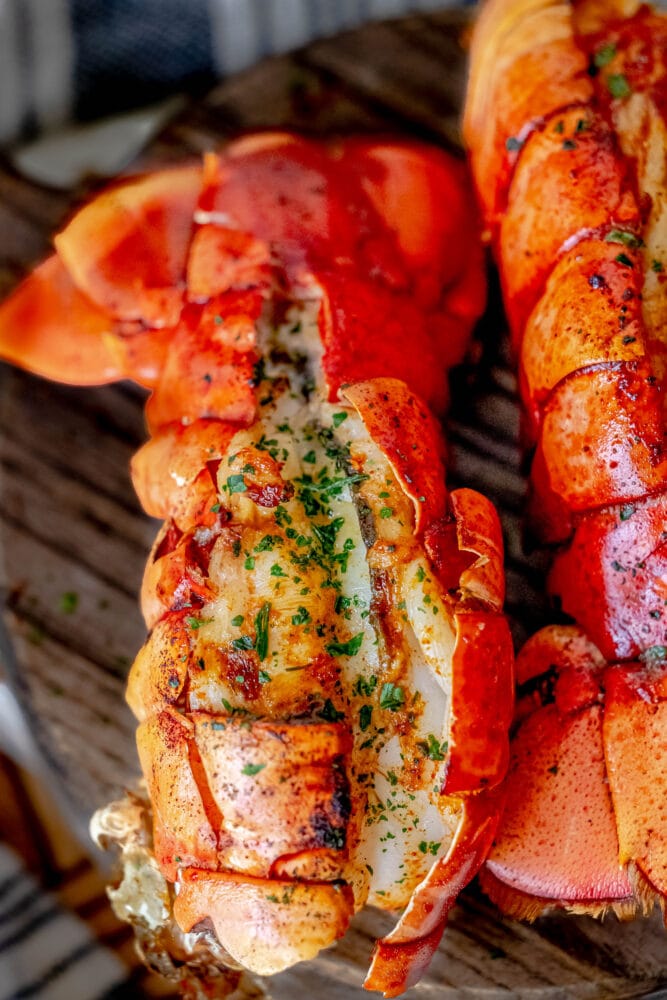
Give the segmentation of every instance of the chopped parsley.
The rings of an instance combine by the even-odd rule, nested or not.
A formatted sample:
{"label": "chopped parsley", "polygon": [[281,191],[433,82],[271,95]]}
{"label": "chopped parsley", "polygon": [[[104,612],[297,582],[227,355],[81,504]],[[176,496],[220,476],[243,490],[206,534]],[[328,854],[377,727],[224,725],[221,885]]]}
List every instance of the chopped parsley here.
{"label": "chopped parsley", "polygon": [[608,89],[612,97],[616,99],[621,99],[629,97],[632,91],[625,75],[621,73],[617,74],[610,74],[606,81]]}
{"label": "chopped parsley", "polygon": [[356,655],[359,651],[363,642],[364,637],[364,633],[362,632],[356,635],[346,642],[334,641],[327,644],[325,648],[327,653],[333,657],[344,656],[351,656]]}
{"label": "chopped parsley", "polygon": [[402,688],[390,682],[383,683],[380,695],[380,708],[391,710],[395,712],[403,706],[405,701],[405,696]]}
{"label": "chopped parsley", "polygon": [[420,741],[418,744],[420,751],[428,758],[435,761],[441,761],[445,760],[448,748],[448,741],[439,742],[437,738],[431,732],[425,741]]}
{"label": "chopped parsley", "polygon": [[244,615],[236,615],[231,621],[231,625],[235,627],[239,627],[243,624],[244,620]]}
{"label": "chopped parsley", "polygon": [[394,512],[393,508],[389,507],[383,507],[380,511],[380,517],[384,519],[389,518],[393,516]]}
{"label": "chopped parsley", "polygon": [[269,602],[265,602],[258,613],[255,618],[255,628],[256,632],[255,647],[258,657],[261,663],[266,657],[268,652],[268,632],[269,618],[271,606]]}
{"label": "chopped parsley", "polygon": [[311,620],[311,616],[308,610],[303,606],[299,606],[296,614],[292,616],[291,620],[293,625],[298,626],[308,624]]}
{"label": "chopped parsley", "polygon": [[277,505],[274,512],[275,521],[279,526],[286,527],[292,523],[292,517],[283,505]]}
{"label": "chopped parsley", "polygon": [[348,415],[346,412],[340,412],[333,414],[332,419],[334,428],[337,428],[347,419]]}
{"label": "chopped parsley", "polygon": [[253,552],[258,553],[264,551],[272,551],[275,545],[280,543],[283,541],[281,537],[276,535],[270,535],[270,534],[263,537],[260,541],[254,548]]}
{"label": "chopped parsley", "polygon": [[374,675],[367,679],[360,675],[357,678],[353,688],[354,693],[358,695],[362,695],[369,697],[375,689],[377,685],[377,677]]}
{"label": "chopped parsley", "polygon": [[246,492],[247,488],[245,483],[243,474],[237,474],[228,476],[226,482],[226,487],[230,494]]}
{"label": "chopped parsley", "polygon": [[604,241],[608,243],[620,243],[629,248],[637,248],[642,246],[642,240],[633,233],[626,230],[618,229],[614,228],[605,235]]}
{"label": "chopped parsley", "polygon": [[213,621],[213,618],[209,618],[205,619],[199,618],[192,616],[188,616],[184,619],[188,627],[193,630],[197,630]]}
{"label": "chopped parsley", "polygon": [[233,640],[231,644],[234,649],[238,651],[243,651],[252,650],[255,644],[253,638],[247,634]]}
{"label": "chopped parsley", "polygon": [[371,724],[372,714],[372,706],[365,704],[359,709],[359,725],[362,732],[365,732]]}
{"label": "chopped parsley", "polygon": [[616,46],[612,43],[604,43],[597,51],[594,56],[594,65],[598,68],[602,68],[608,65],[612,61],[616,54]]}
{"label": "chopped parsley", "polygon": [[254,776],[260,772],[266,767],[266,763],[262,763],[256,764],[249,763],[244,765],[242,769],[242,774],[248,776]]}
{"label": "chopped parsley", "polygon": [[258,386],[265,377],[265,358],[260,358],[253,366],[253,374],[249,384],[254,387]]}
{"label": "chopped parsley", "polygon": [[635,267],[632,261],[625,253],[620,253],[615,257],[615,261],[626,267],[631,268]]}
{"label": "chopped parsley", "polygon": [[320,544],[324,553],[328,555],[333,554],[337,536],[340,530],[344,526],[345,522],[344,517],[338,517],[333,519],[330,523],[323,525],[312,524],[313,533]]}
{"label": "chopped parsley", "polygon": [[333,722],[337,722],[344,718],[344,713],[337,710],[331,700],[327,698],[323,706],[322,710],[317,713],[319,717],[320,717],[326,721]]}

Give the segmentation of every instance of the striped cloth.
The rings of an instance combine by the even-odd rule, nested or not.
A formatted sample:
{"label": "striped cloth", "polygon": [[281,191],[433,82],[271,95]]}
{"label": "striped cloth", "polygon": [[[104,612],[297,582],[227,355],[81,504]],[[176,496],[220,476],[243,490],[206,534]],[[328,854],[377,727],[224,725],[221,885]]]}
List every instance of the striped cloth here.
{"label": "striped cloth", "polygon": [[263,56],[284,53],[311,40],[358,26],[366,21],[454,6],[454,0],[0,0],[0,144],[71,121],[88,119],[156,101],[174,91],[199,89],[230,73],[246,68]]}
{"label": "striped cloth", "polygon": [[105,878],[90,858],[91,845],[79,843],[66,817],[67,811],[32,742],[31,735],[12,694],[0,676],[0,1000],[138,1000],[142,998],[174,997],[172,986],[145,971],[134,950],[132,931],[113,916],[105,891]]}

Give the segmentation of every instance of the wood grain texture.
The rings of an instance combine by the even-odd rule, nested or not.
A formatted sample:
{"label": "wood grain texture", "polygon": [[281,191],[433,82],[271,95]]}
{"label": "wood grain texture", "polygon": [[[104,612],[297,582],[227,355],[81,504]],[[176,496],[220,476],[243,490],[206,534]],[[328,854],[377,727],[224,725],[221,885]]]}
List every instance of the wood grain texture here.
{"label": "wood grain texture", "polygon": [[[4,640],[3,658],[39,742],[83,829],[88,814],[136,775],[133,722],[122,698],[127,669],[145,634],[136,602],[143,566],[156,526],[141,513],[129,483],[128,460],[143,438],[142,391],[126,385],[84,391],[49,385],[21,372],[3,369],[0,390],[0,512],[1,570],[9,644]],[[459,40],[467,29],[464,15],[448,13],[382,24],[318,43],[287,58],[270,60],[220,85],[204,99],[196,101],[147,149],[136,166],[143,168],[197,155],[248,128],[291,127],[322,136],[351,131],[397,132],[429,139],[451,148],[459,142],[458,117],[465,79],[464,53]],[[543,918],[531,927],[504,920],[474,887],[462,897],[428,976],[410,995],[450,1000],[478,997],[580,998],[667,996],[667,941],[658,916],[628,924],[561,917]],[[507,545],[508,608],[518,641],[550,618],[543,596],[544,564],[523,554],[520,536],[525,483],[520,471],[517,405],[496,296],[483,327],[481,360],[455,374],[449,431],[452,484],[478,488],[492,498],[502,513]],[[66,196],[38,188],[0,165],[0,295],[48,250],[51,233],[94,186],[92,182]],[[316,961],[280,975],[268,987],[275,1000],[317,995],[326,1000],[357,997],[374,938],[388,929],[392,918],[370,910],[358,917],[346,938]]]}

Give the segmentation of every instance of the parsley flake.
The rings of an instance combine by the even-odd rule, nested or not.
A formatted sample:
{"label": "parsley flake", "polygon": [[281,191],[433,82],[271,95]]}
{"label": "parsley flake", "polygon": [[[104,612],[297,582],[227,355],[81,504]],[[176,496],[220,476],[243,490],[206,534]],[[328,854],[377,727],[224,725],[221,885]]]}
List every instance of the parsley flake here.
{"label": "parsley flake", "polygon": [[209,618],[203,619],[192,616],[188,616],[184,619],[188,627],[193,630],[197,630],[213,621],[213,618]]}
{"label": "parsley flake", "polygon": [[621,99],[629,97],[632,91],[625,75],[621,73],[619,74],[610,74],[606,81],[608,89],[612,97],[616,99]]}
{"label": "parsley flake", "polygon": [[359,651],[363,642],[364,637],[364,633],[362,632],[356,635],[346,642],[333,641],[326,645],[326,652],[333,657],[344,656],[351,656],[356,655]]}
{"label": "parsley flake", "polygon": [[231,494],[245,492],[247,488],[245,483],[243,474],[237,474],[227,477],[226,483],[226,487]]}
{"label": "parsley flake", "polygon": [[637,248],[643,245],[642,240],[633,233],[625,230],[613,228],[604,236],[604,241],[608,243],[620,243],[629,248]]}
{"label": "parsley flake", "polygon": [[326,721],[333,722],[337,722],[344,718],[344,713],[337,710],[334,705],[331,699],[326,699],[322,710],[317,713],[319,717],[323,718]]}
{"label": "parsley flake", "polygon": [[293,625],[297,626],[306,624],[311,621],[311,616],[308,610],[303,606],[299,606],[296,614],[292,616],[291,620]]}
{"label": "parsley flake", "polygon": [[602,68],[609,64],[612,61],[616,54],[616,46],[612,43],[604,43],[597,51],[594,56],[594,63],[597,68]]}
{"label": "parsley flake", "polygon": [[235,650],[242,651],[252,650],[254,647],[254,641],[250,635],[245,635],[233,640],[231,644]]}
{"label": "parsley flake", "polygon": [[381,689],[380,700],[380,708],[387,709],[395,712],[403,706],[405,701],[405,696],[402,688],[390,682],[386,682]]}
{"label": "parsley flake", "polygon": [[255,625],[256,635],[254,647],[261,663],[266,657],[268,652],[268,633],[269,619],[271,606],[269,602],[265,602],[258,613],[255,618]]}
{"label": "parsley flake", "polygon": [[366,731],[371,723],[372,715],[372,706],[365,704],[359,709],[359,725],[362,732]]}
{"label": "parsley flake", "polygon": [[425,741],[420,741],[418,744],[420,751],[428,758],[435,761],[441,761],[445,760],[448,748],[448,742],[444,740],[441,744],[431,732]]}
{"label": "parsley flake", "polygon": [[242,774],[248,776],[254,776],[264,769],[267,765],[263,763],[257,764],[247,763],[242,769]]}

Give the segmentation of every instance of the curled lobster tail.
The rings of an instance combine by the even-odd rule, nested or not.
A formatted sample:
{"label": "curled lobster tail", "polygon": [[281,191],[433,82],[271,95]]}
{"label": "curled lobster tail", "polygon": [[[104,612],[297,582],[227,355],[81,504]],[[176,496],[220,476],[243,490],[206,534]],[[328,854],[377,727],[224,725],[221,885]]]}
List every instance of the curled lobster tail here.
{"label": "curled lobster tail", "polygon": [[95,819],[98,836],[121,843],[128,866],[115,905],[140,924],[149,949],[209,966],[217,959],[267,975],[311,956],[343,934],[353,912],[369,902],[388,909],[408,905],[404,918],[376,953],[367,985],[394,996],[419,977],[437,945],[456,895],[481,865],[497,826],[512,699],[512,654],[503,603],[502,541],[497,516],[488,501],[469,490],[445,491],[442,434],[432,413],[447,402],[443,370],[460,359],[484,298],[481,246],[469,219],[462,167],[442,154],[406,144],[351,141],[328,147],[282,134],[249,136],[198,166],[152,175],[113,188],[82,209],[56,240],[57,254],[23,284],[0,311],[0,349],[15,362],[75,383],[131,376],[153,390],[146,409],[152,437],[133,459],[133,483],[147,512],[164,520],[146,569],[141,604],[150,633],[129,674],[128,701],[139,721],[138,748],[152,815],[150,835],[141,827],[146,805],[136,798],[112,805]]}
{"label": "curled lobster tail", "polygon": [[[492,896],[513,913],[532,916],[554,903],[598,913],[610,905],[624,914],[667,894],[667,817],[653,781],[664,783],[667,740],[665,665],[667,658],[667,455],[665,444],[667,261],[667,18],[632,0],[488,0],[474,36],[465,128],[475,179],[500,270],[525,407],[525,436],[533,447],[530,511],[533,534],[555,548],[549,586],[565,611],[585,630],[548,630],[531,641],[520,657],[520,704],[505,820],[483,879]],[[591,830],[596,829],[597,854],[591,852]],[[582,852],[578,869],[569,862]]]}

